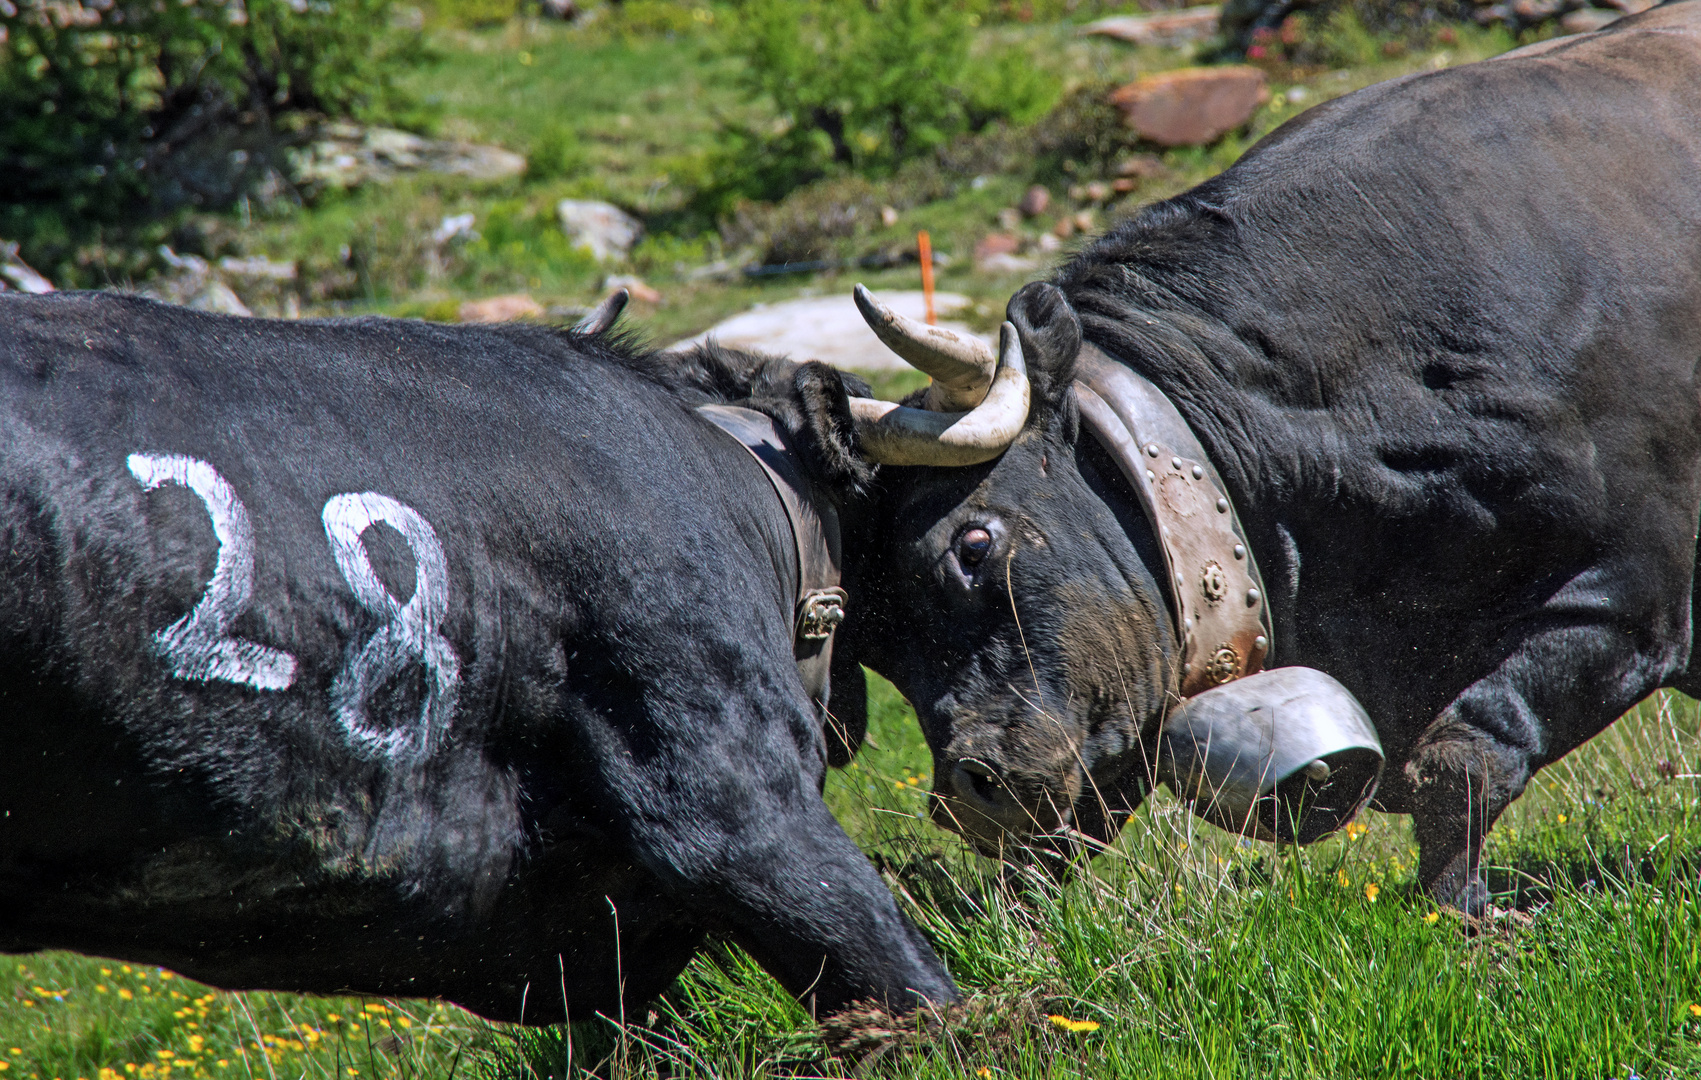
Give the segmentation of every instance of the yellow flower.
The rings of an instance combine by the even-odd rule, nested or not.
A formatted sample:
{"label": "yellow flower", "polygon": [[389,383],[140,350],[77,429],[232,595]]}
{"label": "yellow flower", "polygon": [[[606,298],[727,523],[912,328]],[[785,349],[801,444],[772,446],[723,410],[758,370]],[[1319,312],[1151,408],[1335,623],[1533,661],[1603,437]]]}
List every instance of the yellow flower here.
{"label": "yellow flower", "polygon": [[126,965],[121,965],[121,971],[127,974],[132,972],[132,969],[130,965],[124,964]]}
{"label": "yellow flower", "polygon": [[1562,813],[1557,816],[1558,823],[1562,825],[1567,823],[1568,819],[1565,814]]}
{"label": "yellow flower", "polygon": [[218,1059],[216,1062],[217,1067],[222,1069],[228,1067],[228,1060],[224,1059]]}
{"label": "yellow flower", "polygon": [[366,1012],[373,1013],[383,1014],[389,1012],[386,1006],[376,1003],[370,1003],[364,1006]]}
{"label": "yellow flower", "polygon": [[104,994],[108,992],[108,988],[103,984],[96,984],[95,989],[97,993]]}
{"label": "yellow flower", "polygon": [[976,1076],[984,1080],[989,1080],[992,1076],[990,1068],[985,1066],[983,1066],[976,1071]]}
{"label": "yellow flower", "polygon": [[1337,880],[1339,885],[1344,888],[1350,886],[1351,881],[1344,868],[1337,871]]}
{"label": "yellow flower", "polygon": [[405,1029],[411,1028],[412,1024],[411,1020],[405,1016],[398,1016],[397,1021],[398,1024]]}
{"label": "yellow flower", "polygon": [[133,1063],[126,1063],[125,1067],[125,1071],[132,1074],[136,1072],[138,1067]]}
{"label": "yellow flower", "polygon": [[159,974],[160,979],[165,980],[169,980],[174,977],[173,973],[162,969]]}
{"label": "yellow flower", "polygon": [[155,1056],[159,1058],[169,1060],[174,1056],[174,1052],[169,1049],[163,1049],[155,1052]]}
{"label": "yellow flower", "polygon": [[1427,924],[1432,925],[1437,922],[1440,917],[1439,911],[1432,911],[1423,917],[1423,921]]}
{"label": "yellow flower", "polygon": [[1375,902],[1380,891],[1380,887],[1376,883],[1372,882],[1365,885],[1364,893],[1368,901]]}
{"label": "yellow flower", "polygon": [[1077,1033],[1093,1032],[1099,1029],[1100,1023],[1089,1020],[1077,1020],[1061,1015],[1048,1015],[1050,1022],[1064,1030]]}
{"label": "yellow flower", "polygon": [[111,969],[107,967],[101,967],[100,971],[103,976],[110,976],[112,973]]}
{"label": "yellow flower", "polygon": [[120,988],[118,991],[118,996],[123,1000],[133,1000],[134,996],[133,992],[127,988]]}
{"label": "yellow flower", "polygon": [[359,1070],[351,1066],[346,1068],[346,1074],[351,1077],[358,1076],[359,1074]]}
{"label": "yellow flower", "polygon": [[1688,1007],[1691,1014],[1695,1016],[1701,1017],[1701,1004],[1691,1003]]}
{"label": "yellow flower", "polygon": [[11,1067],[9,1062],[3,1061],[5,1060],[0,1060],[0,1071],[8,1070]]}

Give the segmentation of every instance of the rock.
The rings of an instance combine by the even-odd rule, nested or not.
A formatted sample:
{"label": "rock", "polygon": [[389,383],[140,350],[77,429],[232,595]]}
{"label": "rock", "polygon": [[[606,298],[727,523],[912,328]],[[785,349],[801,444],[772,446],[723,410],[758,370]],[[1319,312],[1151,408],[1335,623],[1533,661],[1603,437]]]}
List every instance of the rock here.
{"label": "rock", "polygon": [[251,311],[228,285],[215,279],[210,281],[194,296],[185,305],[196,310],[238,316],[248,317],[252,315]]}
{"label": "rock", "polygon": [[604,290],[611,291],[622,288],[628,289],[631,299],[649,303],[658,303],[662,298],[661,293],[634,275],[610,275],[604,279]]}
{"label": "rock", "polygon": [[478,234],[474,230],[475,216],[471,211],[457,215],[448,215],[443,218],[438,227],[429,235],[433,245],[440,246],[456,238],[476,239]]}
{"label": "rock", "polygon": [[1116,172],[1119,177],[1131,177],[1137,179],[1149,179],[1165,176],[1169,172],[1161,159],[1151,154],[1135,154],[1117,164]]}
{"label": "rock", "polygon": [[1040,235],[1036,244],[1037,249],[1041,252],[1048,254],[1058,252],[1062,247],[1062,240],[1053,232],[1048,232]]}
{"label": "rock", "polygon": [[[732,347],[761,351],[798,360],[818,359],[840,368],[859,370],[905,369],[908,365],[885,347],[866,325],[847,290],[842,295],[798,299],[757,307],[723,321],[701,334],[670,346],[670,350],[681,350],[710,339]],[[957,293],[941,292],[934,295],[935,310],[942,320],[939,325],[961,334],[980,337],[990,345],[994,341],[947,317],[970,307],[970,299]],[[924,295],[919,291],[880,292],[880,300],[901,314],[919,320],[924,318]]]}
{"label": "rock", "polygon": [[1126,123],[1141,137],[1164,146],[1203,145],[1246,123],[1269,95],[1263,71],[1243,64],[1208,68],[1189,68],[1143,77],[1112,92],[1109,101],[1123,110]]}
{"label": "rock", "polygon": [[489,323],[508,321],[521,318],[538,318],[545,314],[543,307],[528,294],[522,293],[496,296],[462,303],[458,311],[459,320],[463,322]]}
{"label": "rock", "polygon": [[363,128],[349,123],[333,123],[319,129],[314,140],[305,147],[290,152],[291,170],[295,184],[306,187],[348,189],[367,183],[387,183],[403,172],[424,170],[480,180],[499,180],[523,174],[527,165],[524,156],[498,147],[469,143],[426,139],[408,132],[384,128]]}
{"label": "rock", "polygon": [[1008,232],[1016,230],[1020,227],[1023,216],[1019,209],[1012,207],[1006,207],[997,212],[996,219],[1000,228]]}
{"label": "rock", "polygon": [[575,20],[580,15],[580,10],[574,0],[541,0],[540,7],[540,12],[544,17],[570,22]]}
{"label": "rock", "polygon": [[882,225],[889,228],[894,226],[898,223],[899,217],[899,213],[897,209],[889,205],[885,205],[880,208],[880,216]]}
{"label": "rock", "polygon": [[977,264],[986,258],[995,255],[1015,253],[1021,247],[1019,237],[1006,233],[992,233],[981,239],[974,248],[974,259]]}
{"label": "rock", "polygon": [[1660,0],[1606,0],[1609,4],[1627,15],[1638,14],[1654,6]]}
{"label": "rock", "polygon": [[1098,20],[1083,27],[1078,34],[1110,37],[1135,44],[1174,47],[1208,38],[1217,33],[1221,9],[1216,4],[1141,16],[1118,16]]}
{"label": "rock", "polygon": [[1600,30],[1624,17],[1620,11],[1611,11],[1594,8],[1583,8],[1565,14],[1561,20],[1561,27],[1569,33],[1586,33]]}
{"label": "rock", "polygon": [[1112,188],[1104,182],[1095,180],[1084,184],[1072,186],[1069,193],[1071,198],[1078,202],[1102,202],[1110,196]]}
{"label": "rock", "polygon": [[626,254],[643,234],[643,223],[610,203],[592,200],[564,199],[556,205],[561,229],[574,246],[588,250],[599,262]]}
{"label": "rock", "polygon": [[1074,234],[1076,230],[1075,224],[1072,218],[1065,216],[1057,221],[1052,230],[1052,234],[1061,239],[1066,239]]}
{"label": "rock", "polygon": [[[54,292],[54,288],[49,280],[29,266],[18,255],[19,243],[0,241],[0,276],[11,282],[12,287],[27,294],[39,295]],[[0,281],[0,292],[6,289],[5,281]]]}
{"label": "rock", "polygon": [[1091,232],[1096,226],[1096,215],[1090,210],[1083,210],[1074,215],[1073,221],[1077,230],[1083,232]]}
{"label": "rock", "polygon": [[299,276],[296,262],[274,262],[263,256],[240,258],[227,256],[218,262],[219,270],[234,277],[273,282],[293,281]]}
{"label": "rock", "polygon": [[976,261],[976,269],[985,273],[1011,274],[1031,272],[1039,268],[1039,260],[1008,253],[996,253]]}
{"label": "rock", "polygon": [[1135,177],[1119,177],[1111,183],[1112,192],[1119,194],[1127,194],[1136,190],[1140,182]]}
{"label": "rock", "polygon": [[1017,205],[1017,209],[1026,217],[1034,217],[1044,213],[1050,205],[1051,197],[1049,190],[1044,185],[1036,184],[1028,188]]}

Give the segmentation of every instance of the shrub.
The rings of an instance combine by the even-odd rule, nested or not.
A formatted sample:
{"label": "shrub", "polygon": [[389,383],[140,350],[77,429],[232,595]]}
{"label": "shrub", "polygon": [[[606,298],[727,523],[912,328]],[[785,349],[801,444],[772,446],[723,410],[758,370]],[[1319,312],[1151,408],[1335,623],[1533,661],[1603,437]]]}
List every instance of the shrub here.
{"label": "shrub", "polygon": [[773,200],[799,185],[836,172],[888,176],[900,163],[928,154],[962,132],[979,130],[998,118],[1031,119],[1044,113],[1058,95],[1057,82],[1014,53],[972,56],[970,46],[977,17],[966,5],[940,0],[746,0],[724,20],[727,49],[744,60],[743,87],[752,98],[769,101],[781,118],[778,130],[728,126],[726,147],[711,166],[715,181],[708,195],[722,213],[742,197]]}
{"label": "shrub", "polygon": [[318,116],[373,118],[394,112],[401,104],[388,71],[419,46],[416,38],[391,29],[389,0],[88,0],[0,0],[0,166],[0,234],[17,237],[34,263],[76,277],[70,249],[96,235],[136,226],[182,207],[225,205],[264,182],[279,183],[275,163],[299,118]]}

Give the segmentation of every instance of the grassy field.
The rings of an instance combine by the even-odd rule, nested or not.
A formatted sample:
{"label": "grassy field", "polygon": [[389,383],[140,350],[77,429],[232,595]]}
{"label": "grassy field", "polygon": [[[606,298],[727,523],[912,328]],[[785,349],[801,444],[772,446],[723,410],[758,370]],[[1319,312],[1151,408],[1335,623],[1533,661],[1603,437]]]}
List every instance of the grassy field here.
{"label": "grassy field", "polygon": [[1235,839],[1197,821],[1164,795],[1141,809],[1118,846],[1065,884],[987,864],[921,820],[930,768],[911,716],[891,688],[875,684],[871,745],[853,767],[831,777],[828,798],[941,950],[970,999],[962,1013],[919,1023],[915,1037],[870,1062],[834,1058],[798,1006],[742,954],[722,947],[704,955],[648,1014],[530,1032],[488,1024],[442,1003],[220,993],[156,969],[58,954],[14,958],[0,974],[0,1061],[7,1080],[165,1080],[171,1077],[255,1080],[539,1080],[583,1075],[743,1077],[883,1075],[926,1077],[1652,1077],[1701,1075],[1701,825],[1697,820],[1698,712],[1691,700],[1660,695],[1536,781],[1490,840],[1498,902],[1518,912],[1474,929],[1430,904],[1413,885],[1414,849],[1404,819],[1370,814],[1341,835],[1299,852]]}
{"label": "grassy field", "polygon": [[[1662,694],[1537,780],[1490,839],[1491,884],[1512,915],[1475,928],[1432,906],[1414,886],[1415,848],[1405,819],[1369,814],[1343,834],[1300,852],[1237,840],[1200,823],[1162,794],[1140,811],[1117,846],[1062,885],[982,861],[922,819],[932,768],[908,707],[888,685],[871,679],[871,740],[857,762],[829,778],[829,802],[945,956],[970,999],[964,1011],[918,1020],[912,1038],[836,1059],[801,1009],[738,951],[708,951],[647,1014],[532,1032],[491,1025],[444,1003],[218,992],[157,969],[55,953],[0,961],[0,1080],[564,1080],[584,1073],[629,1076],[1203,1077],[1701,1077],[1701,828],[1697,815],[1701,717],[1694,701]],[[496,30],[439,30],[433,64],[406,77],[438,115],[438,135],[506,144],[542,163],[526,178],[489,185],[422,175],[289,207],[204,221],[225,251],[299,261],[306,279],[334,282],[307,311],[450,317],[463,299],[520,290],[562,310],[593,302],[609,273],[638,273],[663,294],[628,317],[659,342],[690,334],[752,303],[871,286],[914,288],[914,267],[750,281],[700,275],[703,266],[739,253],[688,221],[685,187],[725,116],[759,123],[764,113],[729,89],[727,63],[686,32],[646,32],[608,20],[578,28],[516,20]],[[1346,65],[1271,69],[1273,95],[1245,132],[1208,148],[1170,151],[1134,199],[1086,206],[1097,228],[1224,169],[1257,138],[1308,106],[1383,78],[1488,56],[1514,44],[1501,32],[1460,28],[1426,46],[1382,53],[1376,42],[1345,40]],[[976,299],[974,319],[992,325],[1022,275],[980,273],[969,255],[1028,180],[994,173],[856,234],[845,251],[905,245],[924,227],[950,260],[939,285]],[[1184,53],[1087,41],[1064,22],[987,28],[986,41],[1017,42],[1069,88],[1186,64]],[[601,267],[566,246],[553,222],[554,201],[566,196],[610,198],[649,214],[651,232],[626,261]],[[480,238],[430,260],[424,239],[446,214],[474,213]],[[1058,190],[1055,210],[1022,228],[1034,234],[1084,207]]]}

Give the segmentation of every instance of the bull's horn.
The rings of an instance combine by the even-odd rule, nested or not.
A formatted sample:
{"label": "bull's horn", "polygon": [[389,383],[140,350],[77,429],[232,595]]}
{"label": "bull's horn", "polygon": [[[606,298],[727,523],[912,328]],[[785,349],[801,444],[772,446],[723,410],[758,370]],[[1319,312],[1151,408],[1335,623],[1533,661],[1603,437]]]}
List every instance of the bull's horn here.
{"label": "bull's horn", "polygon": [[942,412],[911,408],[869,398],[851,397],[850,403],[863,451],[875,462],[892,465],[967,466],[994,459],[1014,441],[1027,419],[1030,393],[1020,341],[1013,324],[1005,322],[1001,329],[1000,348],[1001,362],[981,404],[968,411]]}
{"label": "bull's horn", "polygon": [[572,333],[585,336],[593,336],[604,332],[613,325],[627,305],[630,294],[627,288],[619,288],[607,296],[571,328]]}
{"label": "bull's horn", "polygon": [[987,344],[977,338],[917,322],[893,311],[880,302],[862,284],[856,284],[854,294],[857,305],[870,328],[897,355],[933,378],[926,403],[929,409],[946,412],[975,409],[986,397],[999,360]]}

